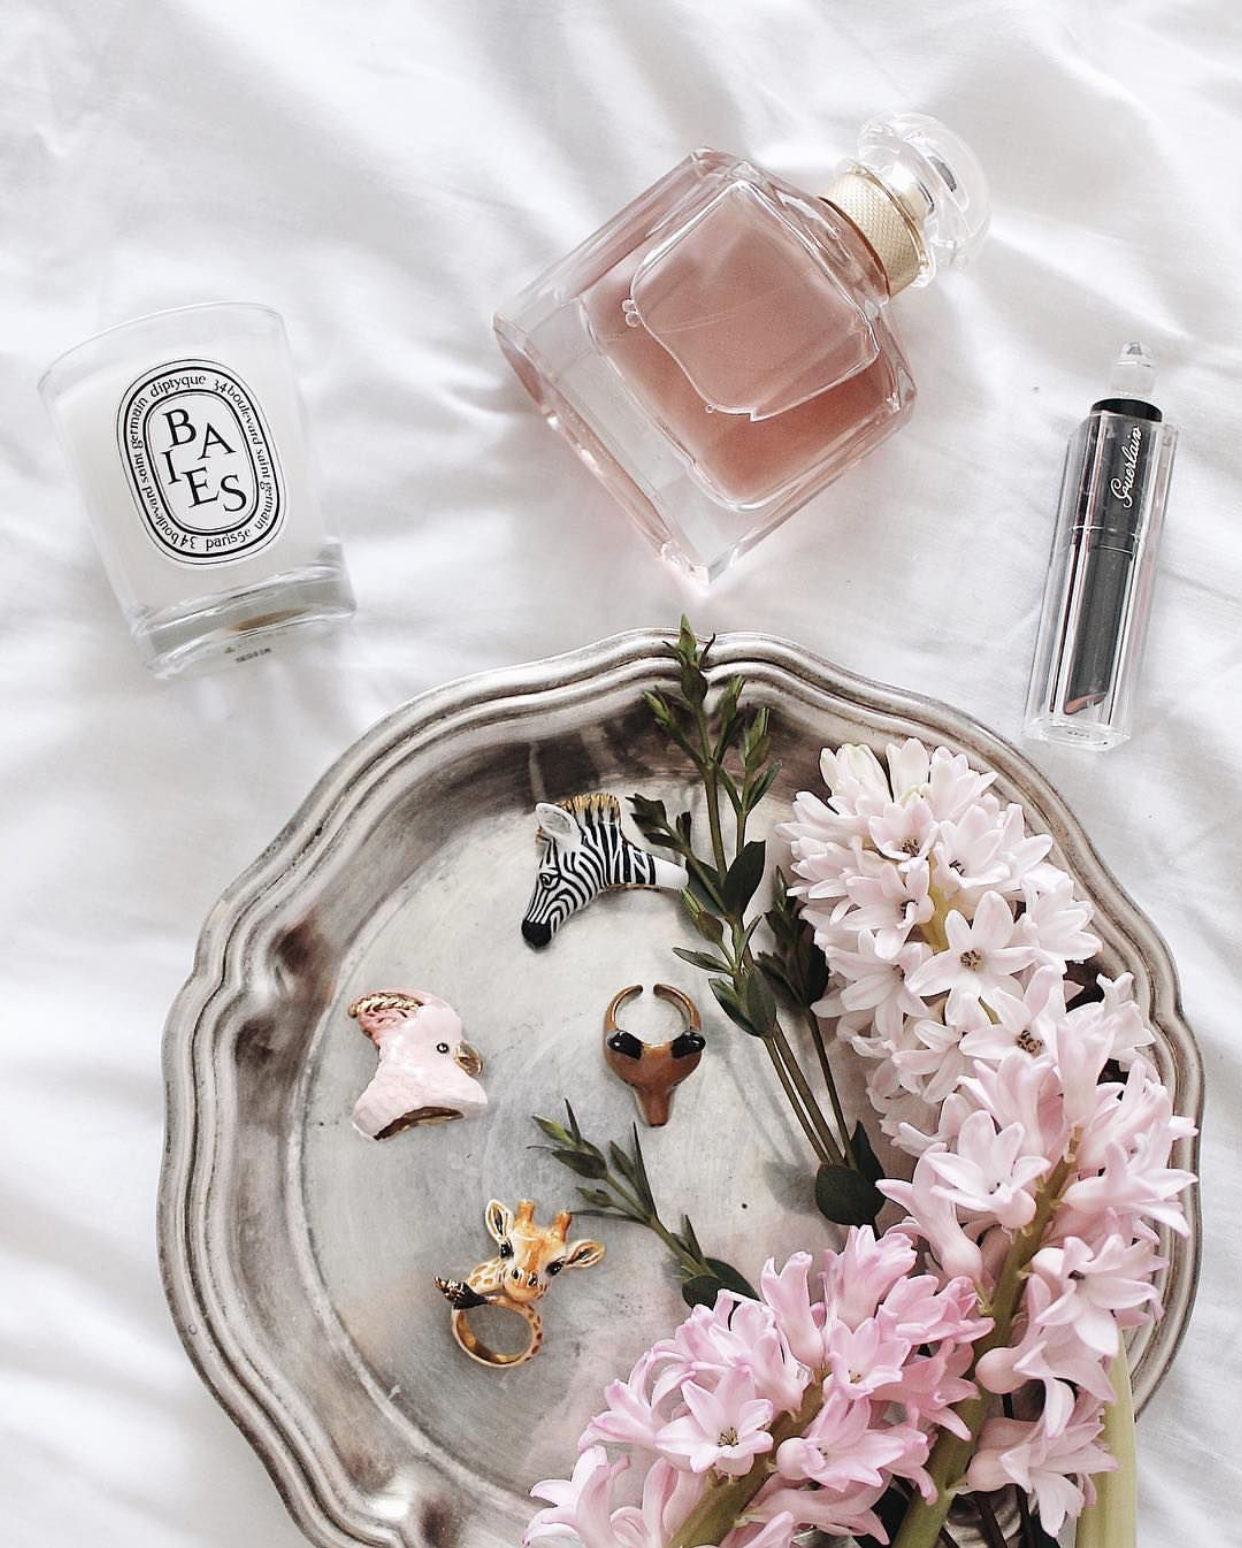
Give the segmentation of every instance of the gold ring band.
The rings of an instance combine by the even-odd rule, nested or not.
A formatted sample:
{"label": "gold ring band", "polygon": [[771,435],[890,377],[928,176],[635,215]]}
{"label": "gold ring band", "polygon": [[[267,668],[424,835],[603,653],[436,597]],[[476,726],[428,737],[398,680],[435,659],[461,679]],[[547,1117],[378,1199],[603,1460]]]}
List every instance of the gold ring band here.
{"label": "gold ring band", "polygon": [[[682,1012],[688,1030],[696,1032],[701,1031],[701,1021],[699,1012],[693,1000],[681,990],[666,984],[658,983],[653,986],[654,994],[674,1005]],[[617,1025],[616,1014],[621,1006],[643,992],[643,986],[639,984],[629,986],[619,991],[613,998],[606,1011],[604,1025],[605,1033],[623,1030]]]}
{"label": "gold ring band", "polygon": [[520,1310],[502,1301],[493,1301],[488,1303],[493,1309],[502,1310],[520,1318],[527,1326],[527,1342],[521,1350],[510,1353],[496,1351],[479,1338],[469,1324],[469,1311],[454,1311],[451,1321],[452,1333],[462,1351],[478,1363],[492,1367],[506,1367],[526,1362],[537,1351],[539,1340],[529,1319]]}

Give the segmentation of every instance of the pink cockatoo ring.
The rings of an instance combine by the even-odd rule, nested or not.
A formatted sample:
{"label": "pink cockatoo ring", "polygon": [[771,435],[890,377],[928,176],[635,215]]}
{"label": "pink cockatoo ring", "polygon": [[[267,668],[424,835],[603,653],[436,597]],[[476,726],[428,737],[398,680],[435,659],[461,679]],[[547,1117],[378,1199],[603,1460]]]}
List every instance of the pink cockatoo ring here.
{"label": "pink cockatoo ring", "polygon": [[421,991],[375,991],[357,998],[347,1010],[379,1051],[379,1065],[353,1109],[354,1126],[367,1138],[386,1139],[412,1126],[456,1120],[485,1110],[488,1097],[476,1078],[484,1067],[481,1057],[462,1037],[462,1022],[456,1011],[437,995]]}

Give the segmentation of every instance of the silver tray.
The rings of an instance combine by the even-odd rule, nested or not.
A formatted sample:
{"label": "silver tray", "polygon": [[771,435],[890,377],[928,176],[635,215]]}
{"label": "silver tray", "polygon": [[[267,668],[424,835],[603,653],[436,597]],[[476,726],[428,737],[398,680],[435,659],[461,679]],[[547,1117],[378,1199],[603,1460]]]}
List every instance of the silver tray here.
{"label": "silver tray", "polygon": [[[567,923],[546,952],[532,953],[518,931],[534,878],[534,802],[592,789],[686,799],[685,772],[652,727],[639,690],[672,676],[657,632],[635,632],[544,663],[480,675],[421,696],[371,729],[322,779],[283,832],[221,898],[205,923],[192,975],[169,1013],[164,1049],[168,1128],[158,1224],[164,1281],[176,1326],[199,1373],[263,1459],[297,1524],[315,1544],[419,1548],[511,1548],[530,1514],[530,1483],[570,1470],[576,1438],[606,1383],[685,1311],[666,1254],[651,1234],[624,1222],[584,1221],[609,1249],[602,1266],[555,1283],[545,1302],[546,1348],[531,1364],[503,1372],[473,1366],[453,1345],[434,1274],[462,1275],[490,1251],[481,1220],[487,1198],[536,1197],[545,1211],[573,1204],[575,1178],[538,1150],[531,1113],[555,1114],[567,1094],[590,1137],[623,1137],[634,1115],[632,1095],[602,1068],[602,1011],[620,985],[662,979],[689,989],[703,1008],[710,1047],[666,1129],[643,1134],[655,1195],[673,1222],[688,1209],[706,1250],[755,1276],[764,1258],[832,1240],[809,1197],[810,1157],[756,1044],[709,1012],[704,983],[668,949],[686,936],[674,898],[644,891],[606,895]],[[916,735],[942,742],[999,771],[998,789],[1056,837],[1056,855],[1096,903],[1103,970],[1129,969],[1157,1037],[1154,1056],[1181,1112],[1199,1118],[1202,1070],[1165,943],[1108,872],[1058,795],[1014,749],[948,707],[855,678],[787,642],[738,633],[716,642],[714,674],[746,673],[751,704],[770,704],[783,774],[753,824],[757,833],[781,819],[797,789],[816,786],[821,745]],[[468,1122],[410,1131],[376,1145],[352,1131],[350,1106],[372,1073],[374,1055],[343,1007],[368,988],[430,987],[454,1003],[485,1062],[490,1112]],[[1166,1240],[1165,1317],[1131,1342],[1137,1402],[1148,1400],[1172,1360],[1193,1300],[1200,1248],[1197,1217],[1190,1238]],[[649,1036],[672,1024],[672,1010],[645,997]],[[1194,1167],[1196,1146],[1184,1141],[1175,1164]],[[842,1057],[846,1088],[858,1071]]]}

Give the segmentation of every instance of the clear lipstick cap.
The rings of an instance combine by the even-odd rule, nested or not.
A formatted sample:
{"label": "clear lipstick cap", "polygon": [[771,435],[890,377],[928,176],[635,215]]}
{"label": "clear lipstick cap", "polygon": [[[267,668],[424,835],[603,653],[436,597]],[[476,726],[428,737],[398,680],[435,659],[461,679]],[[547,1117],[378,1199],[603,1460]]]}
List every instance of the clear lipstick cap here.
{"label": "clear lipstick cap", "polygon": [[990,220],[990,198],[986,177],[974,153],[961,138],[935,117],[917,113],[903,113],[874,118],[861,129],[857,162],[882,184],[919,236],[919,274],[910,283],[924,286],[943,268],[961,267],[970,260],[984,241]]}
{"label": "clear lipstick cap", "polygon": [[1143,342],[1133,341],[1123,347],[1112,367],[1108,382],[1108,394],[1110,398],[1134,399],[1153,404],[1156,378],[1156,364],[1151,352]]}

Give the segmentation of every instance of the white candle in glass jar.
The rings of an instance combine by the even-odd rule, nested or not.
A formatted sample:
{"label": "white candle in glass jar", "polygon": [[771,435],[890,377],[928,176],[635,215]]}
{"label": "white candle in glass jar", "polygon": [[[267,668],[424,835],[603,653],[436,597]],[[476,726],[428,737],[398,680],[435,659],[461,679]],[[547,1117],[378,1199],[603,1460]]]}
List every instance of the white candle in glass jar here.
{"label": "white candle in glass jar", "polygon": [[339,544],[326,528],[315,491],[302,410],[282,319],[269,308],[242,303],[191,307],[154,315],[111,330],[69,352],[52,366],[40,384],[85,497],[106,571],[144,658],[161,675],[217,657],[253,655],[261,639],[348,616],[354,607]]}

